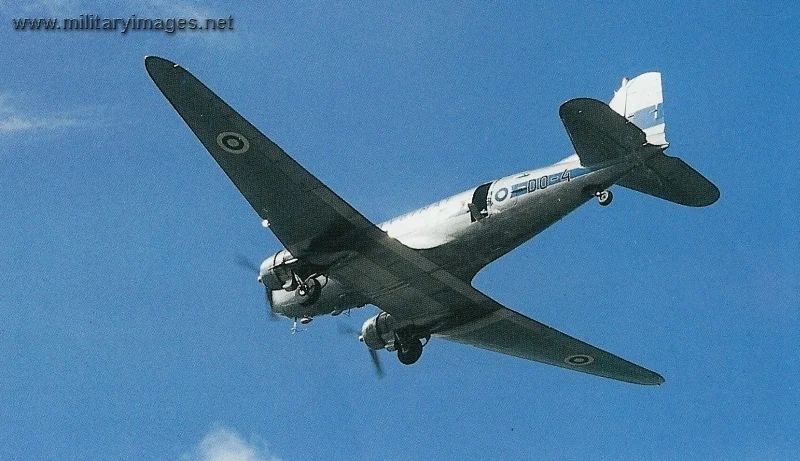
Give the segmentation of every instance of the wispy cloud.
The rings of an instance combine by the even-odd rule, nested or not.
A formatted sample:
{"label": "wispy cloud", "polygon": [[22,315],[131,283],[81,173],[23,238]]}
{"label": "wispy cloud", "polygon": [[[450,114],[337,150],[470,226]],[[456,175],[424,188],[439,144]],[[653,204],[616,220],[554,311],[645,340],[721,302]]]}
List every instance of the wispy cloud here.
{"label": "wispy cloud", "polygon": [[5,2],[0,8],[4,11],[13,11],[24,12],[34,14],[46,14],[52,16],[61,15],[73,10],[79,6],[79,2],[75,0],[33,0],[25,2]]}
{"label": "wispy cloud", "polygon": [[[148,0],[142,1],[128,0],[124,2],[118,2],[113,6],[117,9],[121,7],[131,8],[131,12],[122,12],[123,16],[136,13],[144,17],[147,13],[154,14],[159,14],[165,17],[193,17],[197,18],[214,17],[203,1],[195,0]],[[46,14],[52,16],[73,16],[86,12],[96,13],[97,3],[84,0],[29,0],[25,2],[0,2],[0,11],[16,11],[37,14]]]}
{"label": "wispy cloud", "polygon": [[[137,3],[147,5],[146,13],[167,18],[176,18],[197,19],[201,21],[208,19],[224,19],[232,15],[230,9],[220,10],[219,5],[209,8],[206,2],[202,2],[195,0],[149,0]],[[175,35],[185,43],[202,44],[208,46],[228,48],[235,47],[240,43],[242,31],[237,29],[226,31],[212,31],[181,33]]]}
{"label": "wispy cloud", "polygon": [[[14,10],[33,13],[48,14],[54,16],[66,14],[73,15],[80,10],[90,9],[93,13],[97,6],[96,2],[90,2],[86,0],[30,0],[14,5],[10,2],[0,4],[0,8],[7,10]],[[141,13],[140,9],[145,11],[149,8],[166,13],[179,14],[202,14],[206,11],[199,6],[201,2],[189,0],[149,0],[141,1],[129,0],[125,2],[117,2],[116,6],[133,7],[138,9],[132,13]]]}
{"label": "wispy cloud", "polygon": [[19,110],[11,101],[24,98],[7,93],[0,93],[0,135],[9,134],[17,134],[29,132],[36,132],[51,131],[69,127],[99,125],[99,121],[77,112],[59,112],[47,113]]}
{"label": "wispy cloud", "polygon": [[32,117],[12,116],[4,119],[0,119],[0,134],[5,133],[10,133],[27,131],[48,130],[66,127],[74,126],[78,124],[78,120],[71,118],[56,118],[42,117],[38,118]]}
{"label": "wispy cloud", "polygon": [[248,441],[244,440],[239,434],[232,430],[224,427],[219,426],[214,428],[189,452],[183,455],[183,460],[188,461],[281,461],[281,459],[269,453],[265,442],[260,437],[253,437]]}
{"label": "wispy cloud", "polygon": [[169,0],[150,0],[145,3],[152,8],[160,12],[163,16],[168,17],[199,18],[204,18],[215,17],[215,15],[209,10],[195,1]]}

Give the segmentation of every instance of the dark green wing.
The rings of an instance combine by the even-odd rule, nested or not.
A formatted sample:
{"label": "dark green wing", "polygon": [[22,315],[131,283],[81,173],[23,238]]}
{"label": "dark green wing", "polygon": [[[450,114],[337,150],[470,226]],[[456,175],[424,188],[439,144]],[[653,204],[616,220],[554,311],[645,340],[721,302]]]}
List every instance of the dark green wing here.
{"label": "dark green wing", "polygon": [[146,57],[146,69],[158,87],[261,218],[269,221],[271,230],[293,255],[322,263],[329,262],[329,274],[361,293],[374,305],[400,319],[426,325],[439,325],[437,331],[445,338],[487,349],[610,378],[643,384],[658,384],[664,380],[657,374],[566,335],[506,308],[413,250],[388,236],[301,166],[185,69],[163,58]]}

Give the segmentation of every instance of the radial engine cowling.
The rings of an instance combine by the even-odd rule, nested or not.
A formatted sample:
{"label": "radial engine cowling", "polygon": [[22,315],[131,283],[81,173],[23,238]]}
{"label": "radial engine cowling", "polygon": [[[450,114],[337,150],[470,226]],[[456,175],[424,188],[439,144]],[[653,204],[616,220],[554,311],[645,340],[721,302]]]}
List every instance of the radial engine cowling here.
{"label": "radial engine cowling", "polygon": [[271,290],[278,290],[283,289],[288,291],[296,289],[296,280],[294,268],[298,265],[298,259],[293,256],[289,251],[284,249],[267,258],[261,263],[260,267],[258,280]]}
{"label": "radial engine cowling", "polygon": [[358,305],[340,283],[336,280],[323,275],[319,275],[314,278],[308,280],[309,288],[305,294],[299,293],[299,288],[292,291],[281,289],[269,291],[268,297],[272,312],[291,318],[313,317],[319,315],[330,314],[334,312],[340,313],[345,310]]}
{"label": "radial engine cowling", "polygon": [[361,335],[364,342],[368,347],[375,350],[385,348],[389,350],[394,350],[396,336],[395,332],[398,325],[394,318],[386,312],[381,313],[365,321],[362,327]]}

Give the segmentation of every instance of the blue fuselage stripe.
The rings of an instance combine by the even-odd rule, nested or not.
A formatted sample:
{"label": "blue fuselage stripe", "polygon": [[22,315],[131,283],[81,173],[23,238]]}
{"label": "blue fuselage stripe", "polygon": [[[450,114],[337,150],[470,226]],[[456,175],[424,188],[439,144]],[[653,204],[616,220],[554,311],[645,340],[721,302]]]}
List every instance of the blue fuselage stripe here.
{"label": "blue fuselage stripe", "polygon": [[581,167],[580,168],[566,169],[560,173],[556,173],[535,178],[514,184],[510,186],[510,195],[508,188],[504,187],[495,192],[494,201],[498,203],[502,202],[508,198],[515,198],[531,192],[549,187],[562,182],[568,182],[576,178],[595,171],[589,168]]}

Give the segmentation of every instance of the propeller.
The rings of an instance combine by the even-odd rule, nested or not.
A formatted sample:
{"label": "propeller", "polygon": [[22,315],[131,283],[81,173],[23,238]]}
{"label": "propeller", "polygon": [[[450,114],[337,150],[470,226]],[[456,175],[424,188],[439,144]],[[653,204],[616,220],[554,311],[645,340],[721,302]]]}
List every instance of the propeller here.
{"label": "propeller", "polygon": [[[372,349],[368,347],[368,349],[373,365],[375,368],[378,379],[384,378],[384,373],[381,365],[377,350]],[[343,335],[350,336],[354,336],[354,335],[360,339],[361,335],[361,331],[356,329],[351,326],[345,325],[341,323],[337,323],[337,328],[339,333]]]}
{"label": "propeller", "polygon": [[256,276],[258,276],[260,272],[260,266],[253,261],[245,256],[241,253],[236,253],[236,264],[240,267],[251,272],[255,273]]}
{"label": "propeller", "polygon": [[[249,258],[240,253],[236,253],[236,264],[241,268],[253,273],[257,276],[260,274],[260,266]],[[265,301],[270,321],[277,321],[278,318],[271,308],[272,303],[271,298],[272,294],[268,287],[264,286],[265,292]]]}

